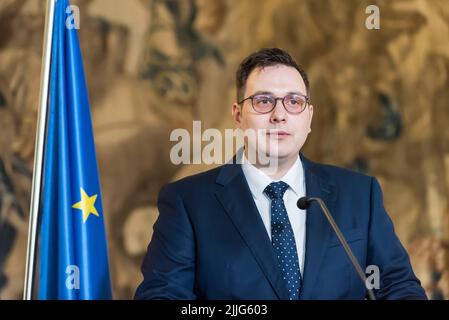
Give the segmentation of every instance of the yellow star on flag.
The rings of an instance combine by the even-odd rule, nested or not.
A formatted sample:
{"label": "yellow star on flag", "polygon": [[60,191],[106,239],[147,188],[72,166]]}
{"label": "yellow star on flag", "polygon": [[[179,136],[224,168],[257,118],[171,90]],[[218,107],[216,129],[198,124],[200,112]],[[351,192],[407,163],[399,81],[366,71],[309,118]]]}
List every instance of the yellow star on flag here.
{"label": "yellow star on flag", "polygon": [[78,202],[72,205],[72,209],[73,208],[82,210],[83,222],[84,223],[85,223],[90,214],[96,215],[98,217],[99,215],[94,205],[97,197],[97,194],[90,196],[89,197],[82,187],[81,189],[80,187],[81,193],[81,201]]}

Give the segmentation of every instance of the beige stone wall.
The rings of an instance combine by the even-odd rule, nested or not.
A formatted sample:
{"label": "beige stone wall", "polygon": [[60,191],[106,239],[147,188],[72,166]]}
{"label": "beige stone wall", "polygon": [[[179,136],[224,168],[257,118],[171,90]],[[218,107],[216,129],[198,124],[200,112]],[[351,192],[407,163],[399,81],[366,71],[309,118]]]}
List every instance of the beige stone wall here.
{"label": "beige stone wall", "polygon": [[[175,128],[192,129],[192,120],[202,120],[202,128],[233,128],[229,109],[234,100],[234,71],[244,56],[261,47],[278,46],[288,50],[307,69],[311,82],[311,95],[315,110],[311,136],[304,149],[305,154],[314,160],[356,169],[378,177],[384,192],[384,204],[395,223],[397,233],[411,254],[413,264],[429,295],[449,297],[448,256],[449,131],[445,128],[449,125],[449,6],[446,0],[373,1],[291,0],[217,0],[175,1],[172,8],[163,0],[77,0],[81,13],[80,37],[90,97],[102,186],[104,213],[106,217],[115,298],[131,298],[141,278],[139,269],[157,212],[155,205],[159,188],[166,182],[210,168],[204,165],[175,166],[169,161],[170,133]],[[0,298],[19,298],[22,290],[30,187],[42,47],[45,0],[2,0],[0,4],[0,196],[0,237],[11,240],[0,243]],[[379,5],[381,12],[381,30],[367,30],[365,8],[371,4]]]}

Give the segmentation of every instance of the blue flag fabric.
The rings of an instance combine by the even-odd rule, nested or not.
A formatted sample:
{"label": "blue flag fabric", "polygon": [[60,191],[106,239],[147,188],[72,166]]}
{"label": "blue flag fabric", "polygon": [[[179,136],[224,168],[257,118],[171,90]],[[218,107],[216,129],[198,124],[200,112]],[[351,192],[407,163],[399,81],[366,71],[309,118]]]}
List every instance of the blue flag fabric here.
{"label": "blue flag fabric", "polygon": [[77,30],[66,26],[70,13],[65,13],[69,5],[68,0],[58,0],[55,7],[49,99],[49,109],[44,164],[41,221],[41,237],[40,242],[38,299],[65,299],[69,300],[112,299],[111,286],[104,220],[89,103]]}

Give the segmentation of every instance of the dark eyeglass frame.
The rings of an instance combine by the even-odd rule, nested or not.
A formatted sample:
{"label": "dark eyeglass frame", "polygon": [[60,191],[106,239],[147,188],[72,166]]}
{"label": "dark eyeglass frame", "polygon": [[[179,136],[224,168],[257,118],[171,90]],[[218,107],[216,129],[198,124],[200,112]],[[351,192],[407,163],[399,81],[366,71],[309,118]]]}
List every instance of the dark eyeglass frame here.
{"label": "dark eyeglass frame", "polygon": [[[251,105],[253,109],[256,113],[263,114],[267,114],[272,112],[275,108],[278,100],[281,100],[284,108],[288,113],[293,114],[299,114],[303,112],[307,107],[310,103],[310,99],[308,96],[300,94],[294,93],[296,94],[289,94],[283,97],[278,97],[278,98],[271,96],[273,95],[265,94],[255,94],[251,95],[246,98],[243,99],[237,104],[242,105],[247,100],[251,100]],[[274,99],[274,103],[272,108],[268,111],[264,112],[261,112],[255,109],[253,101],[256,96],[266,96],[271,98]],[[291,97],[292,96],[299,96],[305,99],[305,103],[304,107],[301,111],[297,112],[293,112],[289,111],[285,105],[285,100],[287,97]]]}

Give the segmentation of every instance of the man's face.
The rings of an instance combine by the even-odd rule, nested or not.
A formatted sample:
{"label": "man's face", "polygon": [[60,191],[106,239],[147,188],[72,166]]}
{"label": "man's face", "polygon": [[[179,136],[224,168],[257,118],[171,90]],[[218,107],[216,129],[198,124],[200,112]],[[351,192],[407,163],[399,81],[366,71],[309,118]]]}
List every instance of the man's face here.
{"label": "man's face", "polygon": [[[262,129],[267,131],[260,137],[266,141],[266,145],[258,143],[258,151],[268,156],[272,156],[277,157],[279,161],[286,161],[296,159],[300,150],[305,142],[307,137],[311,130],[311,124],[313,113],[313,106],[309,105],[300,114],[294,114],[287,112],[283,105],[281,100],[277,100],[275,108],[270,113],[264,114],[257,113],[252,107],[250,98],[241,105],[234,104],[232,110],[233,117],[236,127],[245,130],[250,129],[258,131]],[[246,87],[243,98],[259,93],[269,94],[277,98],[283,97],[289,94],[294,93],[305,95],[307,94],[305,84],[300,74],[295,68],[283,65],[277,65],[273,66],[254,69],[250,74],[247,80]],[[249,139],[245,144],[246,149],[252,152],[257,147]]]}

